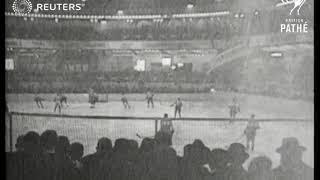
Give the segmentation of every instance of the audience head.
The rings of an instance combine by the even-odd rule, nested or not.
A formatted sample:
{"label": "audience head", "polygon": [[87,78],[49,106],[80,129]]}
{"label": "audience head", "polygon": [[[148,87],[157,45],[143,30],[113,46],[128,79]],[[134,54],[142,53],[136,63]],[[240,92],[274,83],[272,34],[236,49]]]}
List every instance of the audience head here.
{"label": "audience head", "polygon": [[41,152],[40,151],[40,135],[37,133],[33,131],[28,132],[24,137],[23,140],[23,146],[24,152],[33,154]]}
{"label": "audience head", "polygon": [[24,147],[23,146],[24,139],[23,141],[24,136],[23,135],[19,135],[21,136],[18,136],[17,141],[15,145],[16,151],[19,152],[23,151]]}
{"label": "audience head", "polygon": [[58,141],[58,136],[56,132],[57,131],[51,130],[47,130],[42,133],[40,138],[41,146],[43,149],[44,150],[48,152],[54,152]]}
{"label": "audience head", "polygon": [[218,169],[222,169],[226,168],[231,159],[230,155],[229,155],[228,151],[227,151],[223,149],[217,148],[218,149],[213,149],[211,152],[210,161],[209,159],[210,165],[210,166]]}
{"label": "audience head", "polygon": [[300,145],[297,139],[298,138],[292,137],[282,138],[282,143],[281,147],[277,148],[276,151],[277,152],[281,155],[281,159],[280,162],[282,166],[291,167],[289,166],[294,166],[300,163],[302,159],[303,153],[306,149],[306,148]]}
{"label": "audience head", "polygon": [[249,179],[252,180],[257,180],[255,179],[264,180],[271,180],[272,178],[272,162],[268,157],[262,156],[261,156],[254,158],[250,163],[248,169]]}
{"label": "audience head", "polygon": [[184,146],[184,152],[183,156],[185,157],[189,157],[190,155],[190,153],[192,146],[191,144],[186,144],[188,145]]}
{"label": "audience head", "polygon": [[129,148],[128,149],[128,157],[129,159],[127,160],[132,160],[132,161],[136,160],[138,156],[136,155],[138,155],[139,145],[137,141],[133,140],[129,140],[128,143]]}
{"label": "audience head", "polygon": [[248,172],[254,171],[267,170],[271,170],[272,168],[272,162],[268,157],[264,156],[258,156],[260,157],[256,157],[253,159],[251,161],[248,168]]}
{"label": "audience head", "polygon": [[120,138],[116,140],[115,143],[113,150],[113,152],[118,152],[123,153],[128,151],[129,145],[129,141],[127,139],[123,138]]}
{"label": "audience head", "polygon": [[74,142],[76,143],[72,143],[71,146],[71,160],[79,160],[82,158],[84,151],[83,153],[84,149],[84,148],[82,144],[78,142]]}
{"label": "audience head", "polygon": [[111,151],[112,149],[112,143],[110,139],[105,137],[101,138],[98,141],[98,143],[96,149],[97,153],[101,153],[103,154]]}
{"label": "audience head", "polygon": [[139,146],[138,142],[134,140],[132,140],[132,139],[128,141],[129,147],[129,148],[131,151],[135,151],[138,150]]}
{"label": "audience head", "polygon": [[155,143],[154,139],[148,138],[144,138],[141,143],[140,147],[139,151],[140,149],[140,153],[147,153],[153,151],[154,147],[155,147]]}
{"label": "audience head", "polygon": [[168,114],[166,112],[164,115],[164,118],[168,118]]}
{"label": "audience head", "polygon": [[70,152],[70,143],[68,137],[64,136],[60,136],[59,135],[57,144],[56,148],[56,152],[66,154],[66,155],[68,154],[69,156]]}
{"label": "audience head", "polygon": [[201,148],[204,148],[205,146],[203,142],[201,140],[197,139],[195,141],[194,139],[193,145],[192,143],[193,147]]}
{"label": "audience head", "polygon": [[249,157],[249,154],[244,150],[246,149],[244,145],[239,143],[232,143],[228,149],[228,152],[231,158],[231,161],[232,165],[239,166],[243,164]]}

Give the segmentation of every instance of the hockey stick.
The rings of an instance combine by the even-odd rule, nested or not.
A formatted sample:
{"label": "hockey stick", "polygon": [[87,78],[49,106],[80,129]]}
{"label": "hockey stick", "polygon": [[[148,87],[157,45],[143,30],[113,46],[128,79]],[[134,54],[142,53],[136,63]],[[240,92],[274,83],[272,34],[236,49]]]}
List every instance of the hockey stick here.
{"label": "hockey stick", "polygon": [[233,142],[238,142],[240,140],[244,137],[244,133],[239,137]]}
{"label": "hockey stick", "polygon": [[[230,143],[235,143],[242,139],[244,136],[244,134],[240,134],[242,135]],[[224,146],[223,147],[227,149],[228,148],[230,144]]]}
{"label": "hockey stick", "polygon": [[148,138],[154,138],[154,136],[148,136],[150,137],[144,136],[139,135],[141,134],[136,133],[136,136],[141,139]]}

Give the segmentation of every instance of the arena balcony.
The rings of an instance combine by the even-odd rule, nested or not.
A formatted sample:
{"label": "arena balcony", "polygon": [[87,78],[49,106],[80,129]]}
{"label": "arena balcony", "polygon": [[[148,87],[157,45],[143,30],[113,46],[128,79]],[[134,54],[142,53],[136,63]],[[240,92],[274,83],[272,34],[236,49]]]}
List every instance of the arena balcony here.
{"label": "arena balcony", "polygon": [[[25,15],[6,12],[6,33],[8,38],[32,39],[51,40],[185,40],[208,39],[230,39],[241,36],[250,35],[274,33],[279,32],[280,28],[278,26],[281,21],[281,17],[288,12],[279,10],[265,11],[256,10],[247,12],[237,12],[221,11],[206,13],[193,13],[162,15],[124,15],[68,15],[40,14],[34,13]],[[312,24],[314,23],[309,23],[309,28],[313,29]],[[305,15],[308,16],[313,14],[311,13]],[[250,29],[247,25],[250,24]]]}

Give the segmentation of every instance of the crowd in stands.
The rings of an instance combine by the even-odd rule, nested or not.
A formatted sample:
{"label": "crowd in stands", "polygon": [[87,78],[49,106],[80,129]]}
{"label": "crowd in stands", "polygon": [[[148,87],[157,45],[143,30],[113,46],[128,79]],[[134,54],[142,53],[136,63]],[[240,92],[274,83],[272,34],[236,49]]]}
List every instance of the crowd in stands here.
{"label": "crowd in stands", "polygon": [[[155,40],[187,40],[230,39],[246,35],[254,35],[275,33],[280,32],[279,24],[281,24],[287,11],[275,11],[264,11],[255,16],[252,12],[246,14],[242,13],[232,13],[226,16],[206,18],[190,18],[168,19],[162,19],[161,21],[153,20],[132,20],[128,19],[120,20],[106,20],[100,19],[96,22],[92,19],[81,20],[77,19],[59,19],[56,23],[54,18],[50,19],[36,18],[32,19],[19,17],[6,17],[6,38],[12,38],[50,40]],[[309,32],[313,27],[313,23],[309,22],[308,26]],[[310,21],[314,21],[312,17],[306,17]]]}
{"label": "crowd in stands", "polygon": [[219,148],[209,149],[202,141],[197,139],[191,144],[184,146],[183,156],[179,156],[171,146],[170,137],[164,133],[158,132],[154,138],[144,138],[140,146],[136,140],[121,138],[115,140],[114,145],[110,139],[103,137],[99,139],[94,153],[84,156],[84,146],[79,142],[70,142],[67,136],[59,135],[53,130],[46,130],[40,136],[37,132],[31,131],[23,135],[19,136],[15,145],[16,152],[6,152],[7,174],[7,180],[314,180],[313,169],[302,161],[303,152],[307,149],[300,145],[297,139],[293,137],[284,138],[280,147],[275,150],[281,155],[280,165],[272,170],[272,161],[267,156],[259,156],[252,159],[249,164],[247,171],[243,166],[244,162],[248,160],[249,156],[244,145],[239,143],[233,143],[226,149]]}

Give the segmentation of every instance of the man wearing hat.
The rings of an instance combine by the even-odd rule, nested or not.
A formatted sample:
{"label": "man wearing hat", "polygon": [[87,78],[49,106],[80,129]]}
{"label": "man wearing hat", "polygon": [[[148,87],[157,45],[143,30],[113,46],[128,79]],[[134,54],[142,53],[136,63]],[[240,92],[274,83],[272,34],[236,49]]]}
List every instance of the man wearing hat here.
{"label": "man wearing hat", "polygon": [[229,146],[228,151],[227,151],[230,157],[230,164],[226,172],[226,179],[229,180],[247,180],[248,175],[247,171],[243,168],[243,163],[249,158],[249,154],[245,151],[246,149],[244,145],[239,143],[233,143]]}
{"label": "man wearing hat", "polygon": [[312,180],[314,179],[313,172],[313,168],[312,168],[307,165],[302,161],[302,157],[303,153],[306,149],[306,148],[300,145],[296,137],[289,137],[287,138],[283,138],[281,147],[280,147],[275,150],[279,153],[281,157],[279,166],[273,170],[274,174],[276,180]]}

